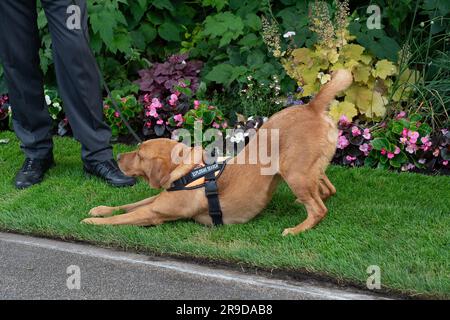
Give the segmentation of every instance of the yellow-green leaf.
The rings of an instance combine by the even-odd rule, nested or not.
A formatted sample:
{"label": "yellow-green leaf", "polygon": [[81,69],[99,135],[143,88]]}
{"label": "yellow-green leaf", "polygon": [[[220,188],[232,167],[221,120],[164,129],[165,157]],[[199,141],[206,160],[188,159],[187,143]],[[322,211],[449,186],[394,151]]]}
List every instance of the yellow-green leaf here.
{"label": "yellow-green leaf", "polygon": [[343,56],[347,59],[352,59],[358,61],[360,61],[362,58],[362,53],[363,53],[365,49],[361,46],[356,44],[348,44],[342,48],[342,52]]}
{"label": "yellow-green leaf", "polygon": [[391,62],[385,59],[378,61],[375,66],[375,69],[372,70],[372,74],[374,77],[378,77],[382,79],[386,79],[387,77],[395,74],[397,70],[396,66]]}
{"label": "yellow-green leaf", "polygon": [[343,114],[344,115],[350,120],[358,114],[358,112],[354,104],[350,102],[347,101],[339,102],[335,100],[334,101],[331,105],[329,114],[337,123]]}
{"label": "yellow-green leaf", "polygon": [[370,67],[359,64],[353,69],[353,73],[354,79],[356,82],[361,82],[366,83],[368,82],[371,70],[371,68]]}

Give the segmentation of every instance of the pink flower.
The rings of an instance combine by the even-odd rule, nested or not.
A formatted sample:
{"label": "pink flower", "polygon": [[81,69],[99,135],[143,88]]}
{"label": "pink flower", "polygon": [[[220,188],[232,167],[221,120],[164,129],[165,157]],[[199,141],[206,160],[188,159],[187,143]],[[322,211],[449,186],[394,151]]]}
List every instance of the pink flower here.
{"label": "pink flower", "polygon": [[359,146],[359,150],[363,152],[366,157],[368,155],[371,148],[369,144],[365,143]]}
{"label": "pink flower", "polygon": [[158,125],[160,125],[164,124],[164,121],[161,119],[160,118],[157,122]]}
{"label": "pink flower", "polygon": [[145,94],[144,97],[144,102],[148,104],[149,102],[150,104],[150,98],[149,94]]}
{"label": "pink flower", "polygon": [[384,148],[382,148],[380,152],[382,155],[386,155],[387,153],[386,149]]}
{"label": "pink flower", "polygon": [[174,116],[174,120],[177,122],[177,126],[179,127],[183,124],[184,120],[182,114],[178,114]]}
{"label": "pink flower", "polygon": [[158,100],[160,99],[154,98],[153,97],[150,107],[151,108],[157,109],[162,108],[162,105],[160,101]]}
{"label": "pink flower", "polygon": [[409,130],[407,128],[403,128],[402,133],[402,137],[405,137],[405,139],[408,135]]}
{"label": "pink flower", "polygon": [[341,149],[345,149],[349,144],[349,143],[348,139],[344,136],[340,136],[338,139],[338,143],[337,148]]}
{"label": "pink flower", "polygon": [[111,107],[109,105],[105,104],[104,107],[105,110],[107,110]]}
{"label": "pink flower", "polygon": [[395,156],[395,154],[390,152],[387,153],[387,158],[390,159],[394,158]]}
{"label": "pink flower", "polygon": [[405,149],[408,153],[412,154],[416,152],[418,148],[416,144],[412,143],[409,143]]}
{"label": "pink flower", "polygon": [[440,148],[436,148],[433,152],[433,156],[436,157],[438,157],[440,153]]}
{"label": "pink flower", "polygon": [[343,130],[338,130],[338,137],[342,136],[343,132]]}
{"label": "pink flower", "polygon": [[200,105],[200,101],[199,100],[195,100],[194,103],[194,109],[198,109],[198,108]]}
{"label": "pink flower", "polygon": [[426,163],[426,159],[422,158],[417,161],[421,164],[425,164]]}
{"label": "pink flower", "polygon": [[347,155],[346,158],[347,161],[351,162],[357,159],[356,157],[349,155]]}
{"label": "pink flower", "polygon": [[406,141],[408,141],[406,137],[401,137],[400,139],[400,143],[404,145],[408,142]]}
{"label": "pink flower", "polygon": [[354,126],[351,129],[352,134],[353,136],[357,136],[361,135],[361,131],[358,127]]}
{"label": "pink flower", "polygon": [[400,153],[401,151],[399,147],[397,146],[395,146],[395,149],[394,154],[396,155]]}
{"label": "pink flower", "polygon": [[151,122],[149,121],[148,120],[145,124],[145,126],[149,128],[150,126],[151,128]]}
{"label": "pink flower", "polygon": [[443,166],[447,166],[448,165],[448,161],[446,160],[445,160],[442,162]]}
{"label": "pink flower", "polygon": [[348,119],[345,115],[342,115],[339,120],[339,125],[345,127],[349,125],[350,125],[350,121]]}
{"label": "pink flower", "polygon": [[223,122],[225,123],[222,123],[222,128],[225,129],[229,126],[228,125],[227,122]]}
{"label": "pink flower", "polygon": [[187,86],[185,82],[184,81],[180,81],[179,84],[180,87],[182,88],[186,88]]}
{"label": "pink flower", "polygon": [[419,133],[414,131],[409,131],[408,133],[409,141],[414,144],[416,143],[418,138],[419,138]]}
{"label": "pink flower", "polygon": [[173,94],[170,96],[169,103],[171,106],[175,106],[178,100],[178,96],[175,94]]}
{"label": "pink flower", "polygon": [[216,128],[217,129],[221,128],[220,127],[220,125],[218,123],[214,122],[213,121],[212,127]]}
{"label": "pink flower", "polygon": [[155,117],[153,118],[158,118],[159,116],[155,108],[152,108],[148,113],[147,111],[148,116]]}
{"label": "pink flower", "polygon": [[117,112],[115,112],[114,115],[117,119],[118,118],[120,117],[120,114]]}
{"label": "pink flower", "polygon": [[363,135],[364,139],[369,140],[371,139],[371,136],[370,129],[366,128],[365,130],[364,128]]}
{"label": "pink flower", "polygon": [[422,149],[425,151],[426,151],[430,150],[432,146],[432,142],[430,141],[428,136],[426,136],[421,138],[422,145]]}
{"label": "pink flower", "polygon": [[399,119],[401,119],[405,117],[406,116],[406,112],[404,111],[402,111],[394,118],[398,120]]}

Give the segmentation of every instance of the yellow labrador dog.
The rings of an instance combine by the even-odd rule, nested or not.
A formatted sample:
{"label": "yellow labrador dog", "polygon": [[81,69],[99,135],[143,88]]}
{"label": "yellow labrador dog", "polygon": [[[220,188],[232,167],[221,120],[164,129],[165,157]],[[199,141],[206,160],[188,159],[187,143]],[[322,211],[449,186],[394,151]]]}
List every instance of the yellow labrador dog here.
{"label": "yellow labrador dog", "polygon": [[[261,175],[262,162],[227,165],[217,182],[224,224],[245,223],[260,213],[268,204],[277,185],[282,178],[287,183],[299,201],[305,205],[307,212],[307,218],[296,226],[284,230],[282,235],[297,234],[313,227],[326,216],[327,210],[323,201],[337,191],[324,173],[334,154],[338,135],[337,127],[327,114],[328,106],[338,93],[349,87],[352,82],[351,71],[339,70],[332,75],[332,80],[325,85],[310,103],[305,106],[294,106],[283,110],[272,116],[261,128],[242,151],[248,151],[252,148],[258,148],[261,129],[267,129],[269,137],[273,129],[278,129],[279,139],[279,164],[277,172],[269,175]],[[100,225],[131,225],[148,226],[181,219],[192,219],[207,226],[212,224],[204,189],[175,191],[163,191],[158,195],[133,204],[116,207],[108,207],[102,206],[93,208],[90,212],[91,217],[82,221],[86,223]],[[142,177],[154,188],[169,188],[174,181],[186,175],[202,162],[202,150],[197,148],[189,148],[178,142],[167,139],[157,139],[144,142],[137,151],[120,155],[119,166],[124,173],[131,176]],[[190,160],[176,165],[171,159],[175,147],[184,152]],[[123,214],[112,216],[116,210],[125,210]]]}

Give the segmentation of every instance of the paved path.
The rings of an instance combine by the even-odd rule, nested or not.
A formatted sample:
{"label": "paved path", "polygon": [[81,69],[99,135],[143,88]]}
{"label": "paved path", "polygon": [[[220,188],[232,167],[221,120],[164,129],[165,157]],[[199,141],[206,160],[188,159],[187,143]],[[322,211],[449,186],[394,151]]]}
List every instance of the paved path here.
{"label": "paved path", "polygon": [[[378,299],[369,292],[344,289],[311,281],[299,282],[280,280],[193,264],[169,259],[164,259],[100,248],[88,245],[70,243],[5,233],[0,233],[0,299],[296,299]],[[67,285],[68,277],[70,286],[76,288],[78,284],[76,277],[79,271],[80,277],[80,289],[69,289]]]}

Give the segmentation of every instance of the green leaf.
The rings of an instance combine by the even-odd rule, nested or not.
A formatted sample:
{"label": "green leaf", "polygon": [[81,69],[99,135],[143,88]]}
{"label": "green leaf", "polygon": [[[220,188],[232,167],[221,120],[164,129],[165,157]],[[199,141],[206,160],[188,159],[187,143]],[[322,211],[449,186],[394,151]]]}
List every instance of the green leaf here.
{"label": "green leaf", "polygon": [[234,70],[234,67],[228,64],[219,64],[214,67],[205,77],[207,80],[219,83],[220,84],[224,84],[228,82],[231,78],[233,74]]}
{"label": "green leaf", "polygon": [[389,143],[387,139],[383,138],[374,138],[376,139],[372,140],[371,144],[374,149],[379,151],[383,149],[383,148],[386,149],[389,147]]}
{"label": "green leaf", "polygon": [[175,9],[175,8],[169,0],[153,0],[152,3],[156,8],[161,9],[166,9],[170,11],[174,11]]}
{"label": "green leaf", "polygon": [[173,41],[177,42],[181,41],[181,37],[180,34],[182,31],[179,25],[171,22],[165,22],[160,26],[158,30],[158,35],[159,33],[160,37],[167,41]]}
{"label": "green leaf", "polygon": [[90,18],[92,29],[95,33],[99,33],[102,39],[109,49],[113,39],[114,34],[114,30],[117,26],[117,21],[110,12],[105,10],[106,11],[100,11],[91,15]]}
{"label": "green leaf", "polygon": [[237,16],[230,12],[225,12],[223,13],[219,13],[215,15],[211,15],[206,18],[202,34],[213,39],[218,38],[220,39],[220,46],[222,47],[230,43],[231,41],[236,39],[243,34],[244,24],[241,18]]}
{"label": "green leaf", "polygon": [[203,124],[208,126],[211,125],[214,120],[216,116],[216,113],[214,111],[208,110],[203,113]]}
{"label": "green leaf", "polygon": [[244,21],[247,26],[254,31],[257,31],[261,29],[262,23],[261,25],[261,20],[257,15],[253,13],[248,13],[250,14],[247,14]]}
{"label": "green leaf", "polygon": [[110,47],[112,52],[116,52],[117,50],[121,52],[126,53],[130,52],[131,48],[131,39],[129,34],[127,33],[117,33],[113,38],[112,42]]}

